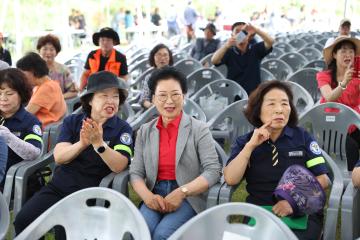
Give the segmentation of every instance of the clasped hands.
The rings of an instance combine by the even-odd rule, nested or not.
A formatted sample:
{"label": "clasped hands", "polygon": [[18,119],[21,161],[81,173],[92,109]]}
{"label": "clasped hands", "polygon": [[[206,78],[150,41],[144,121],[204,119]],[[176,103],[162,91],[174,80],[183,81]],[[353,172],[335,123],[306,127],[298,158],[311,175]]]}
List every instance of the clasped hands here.
{"label": "clasped hands", "polygon": [[153,194],[144,199],[144,204],[145,202],[146,206],[156,211],[158,211],[162,213],[167,213],[176,211],[180,206],[182,202],[186,197],[184,193],[182,192],[181,192],[180,188],[177,188],[165,197],[163,197],[157,194]]}

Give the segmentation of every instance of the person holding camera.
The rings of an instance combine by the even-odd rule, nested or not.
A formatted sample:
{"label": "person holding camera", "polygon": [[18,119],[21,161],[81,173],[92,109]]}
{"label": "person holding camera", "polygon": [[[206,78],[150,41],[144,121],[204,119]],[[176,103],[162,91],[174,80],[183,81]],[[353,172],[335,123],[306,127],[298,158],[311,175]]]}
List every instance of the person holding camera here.
{"label": "person holding camera", "polygon": [[[228,71],[227,78],[235,81],[243,87],[249,95],[261,83],[260,70],[260,65],[263,58],[272,51],[272,47],[274,40],[272,37],[263,31],[249,23],[247,25],[243,22],[235,22],[232,26],[232,35],[222,47],[215,52],[211,60],[214,65],[218,66],[224,64],[227,66]],[[251,43],[252,39],[256,33],[264,41],[257,43]]]}

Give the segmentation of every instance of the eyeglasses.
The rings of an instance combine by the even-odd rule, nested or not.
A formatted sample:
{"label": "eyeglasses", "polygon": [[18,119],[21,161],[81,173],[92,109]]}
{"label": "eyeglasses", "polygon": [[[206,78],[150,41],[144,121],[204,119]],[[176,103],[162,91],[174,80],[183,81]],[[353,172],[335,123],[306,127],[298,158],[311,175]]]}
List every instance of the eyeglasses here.
{"label": "eyeglasses", "polygon": [[165,94],[163,94],[155,95],[159,101],[164,102],[166,102],[167,101],[169,96],[170,96],[171,100],[175,102],[179,100],[183,94],[177,93],[173,93],[175,94],[169,94],[171,95]]}

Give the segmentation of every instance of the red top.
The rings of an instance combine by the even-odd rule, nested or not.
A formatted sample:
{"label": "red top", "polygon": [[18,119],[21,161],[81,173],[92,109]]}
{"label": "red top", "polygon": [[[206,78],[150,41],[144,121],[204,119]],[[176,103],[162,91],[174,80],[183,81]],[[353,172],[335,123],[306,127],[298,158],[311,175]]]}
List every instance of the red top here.
{"label": "red top", "polygon": [[182,112],[180,115],[169,123],[166,128],[163,125],[163,121],[161,116],[160,116],[156,127],[158,128],[160,133],[159,148],[159,153],[158,172],[157,179],[158,181],[163,180],[176,180],[176,173],[175,169],[176,161],[176,145],[178,133],[178,130],[182,115]]}
{"label": "red top", "polygon": [[[342,92],[341,96],[335,101],[333,102],[341,103],[348,106],[357,112],[360,113],[360,80],[356,78],[353,78],[348,84],[346,89]],[[317,77],[318,87],[319,89],[327,84],[333,89],[337,87],[338,85],[331,82],[331,72],[328,70],[321,72],[317,73]],[[326,101],[324,97],[321,97],[320,102],[321,103],[325,103]],[[353,132],[355,126],[352,126],[349,131],[349,132]]]}

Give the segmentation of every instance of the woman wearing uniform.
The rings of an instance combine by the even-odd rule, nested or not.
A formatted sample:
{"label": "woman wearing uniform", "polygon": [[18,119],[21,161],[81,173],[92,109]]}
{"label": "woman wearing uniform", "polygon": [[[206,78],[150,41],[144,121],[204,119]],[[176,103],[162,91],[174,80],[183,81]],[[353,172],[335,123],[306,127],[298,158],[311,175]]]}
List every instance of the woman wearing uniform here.
{"label": "woman wearing uniform", "polygon": [[[327,66],[327,70],[317,73],[316,77],[322,97],[319,103],[332,102],[337,102],[348,106],[360,114],[360,106],[359,102],[360,96],[360,76],[354,76],[354,56],[360,56],[360,41],[359,39],[341,35],[336,38],[331,45],[326,47],[323,52],[324,59]],[[348,134],[346,140],[346,151],[348,170],[352,171],[354,166],[359,159],[360,141],[360,130],[353,126],[348,129]]]}
{"label": "woman wearing uniform", "polygon": [[187,92],[186,77],[174,68],[170,67],[165,67],[153,73],[149,81],[149,88],[152,96],[152,100],[158,111],[160,116],[141,127],[137,134],[134,158],[130,166],[130,180],[133,188],[143,201],[140,210],[145,219],[154,240],[166,239],[178,228],[196,214],[205,209],[206,203],[207,190],[219,180],[221,168],[214,145],[214,141],[206,124],[190,117],[183,112],[184,96]]}
{"label": "woman wearing uniform", "polygon": [[[148,61],[150,66],[156,69],[159,69],[165,66],[172,66],[173,64],[173,56],[171,51],[166,45],[161,43],[161,44],[156,45],[150,52]],[[143,88],[140,98],[140,104],[146,109],[147,109],[154,105],[151,101],[151,96],[150,91],[148,86],[148,82],[151,76],[150,72],[144,79],[142,84]]]}
{"label": "woman wearing uniform", "polygon": [[45,61],[36,53],[30,52],[17,61],[17,68],[21,69],[26,76],[28,81],[33,88],[33,93],[29,102],[27,106],[26,105],[26,110],[35,115],[41,122],[44,128],[50,123],[57,122],[63,118],[66,112],[66,105],[62,91],[59,84],[51,79],[48,75],[49,71]]}
{"label": "woman wearing uniform", "polygon": [[[253,131],[237,138],[233,145],[230,157],[224,171],[225,181],[230,185],[236,185],[245,177],[247,184],[246,188],[249,195],[246,201],[253,204],[263,206],[272,206],[272,212],[280,217],[291,216],[295,210],[291,206],[287,200],[274,198],[274,192],[285,171],[291,166],[295,164],[305,167],[314,175],[321,186],[324,190],[328,185],[327,169],[319,147],[313,137],[303,129],[297,126],[297,112],[292,102],[293,95],[289,87],[285,83],[278,81],[270,81],[260,85],[249,97],[248,105],[245,111],[245,115],[251,124],[257,127]],[[321,211],[315,214],[309,215],[306,230],[293,230],[299,239],[318,239],[321,233],[323,217],[321,207]]]}
{"label": "woman wearing uniform", "polygon": [[[101,180],[111,172],[120,172],[128,166],[132,152],[132,129],[126,122],[120,119],[117,115],[119,108],[124,102],[128,94],[124,82],[119,81],[115,75],[109,72],[101,71],[90,76],[87,89],[80,97],[83,110],[83,113],[73,114],[65,118],[62,127],[61,132],[54,150],[54,157],[55,161],[58,166],[55,170],[52,178],[48,185],[42,188],[39,193],[29,200],[23,207],[17,216],[14,223],[17,234],[27,227],[30,223],[46,210],[64,197],[74,192],[85,188],[98,186]],[[64,232],[55,227],[56,239],[65,239]]]}
{"label": "woman wearing uniform", "polygon": [[1,175],[2,187],[4,184],[4,176],[9,168],[13,165],[23,160],[33,160],[39,156],[41,152],[42,138],[41,124],[35,116],[25,110],[24,105],[28,102],[31,97],[32,91],[31,87],[28,83],[24,74],[20,70],[14,68],[10,68],[0,71],[0,136],[4,141],[7,146],[8,156],[6,161],[1,163],[6,164]]}

